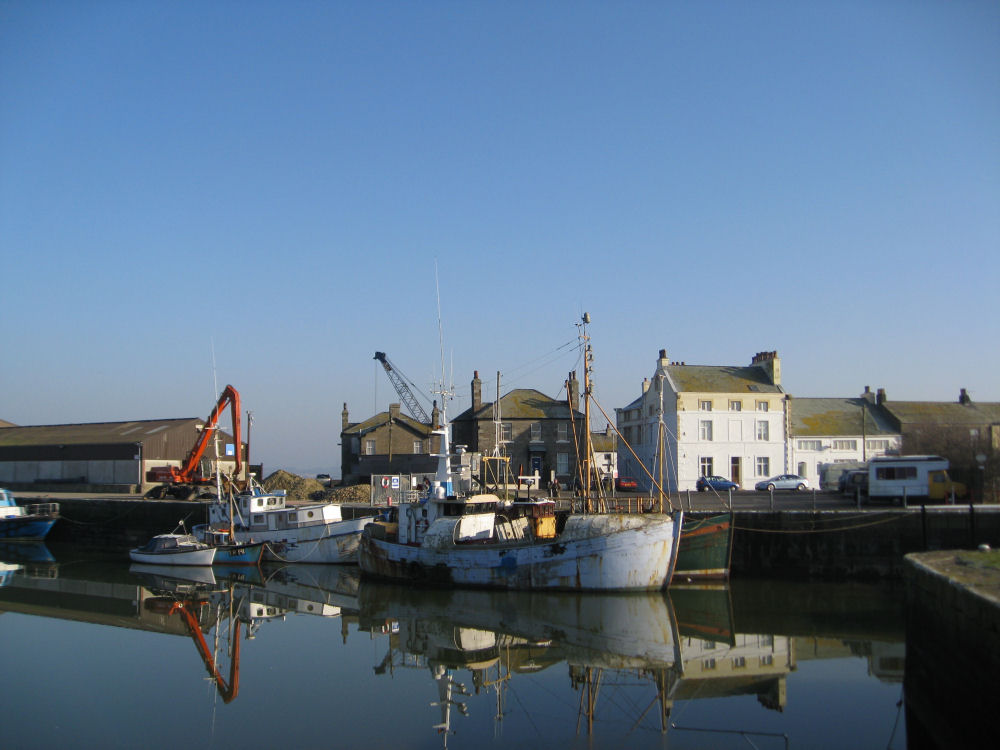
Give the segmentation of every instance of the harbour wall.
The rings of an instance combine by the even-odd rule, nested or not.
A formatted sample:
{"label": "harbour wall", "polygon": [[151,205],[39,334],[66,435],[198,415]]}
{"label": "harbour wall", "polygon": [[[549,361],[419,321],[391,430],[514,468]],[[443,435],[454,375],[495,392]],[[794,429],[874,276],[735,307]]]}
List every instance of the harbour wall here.
{"label": "harbour wall", "polygon": [[[734,514],[735,532],[731,567],[733,576],[754,576],[809,580],[859,580],[902,579],[905,554],[940,549],[973,549],[984,542],[1000,549],[1000,506],[935,506],[869,511],[825,510],[739,511]],[[206,520],[208,503],[164,500],[59,498],[61,517],[46,540],[119,552],[146,542],[153,534],[170,532],[183,521],[187,529]],[[366,505],[343,504],[342,511],[345,519],[372,514],[373,509]]]}
{"label": "harbour wall", "polygon": [[739,511],[734,514],[735,531],[731,569],[733,576],[773,576],[796,579],[855,580],[902,579],[904,569],[904,556],[908,553],[942,549],[973,549],[984,543],[1000,548],[1000,506],[967,505],[963,506],[925,506],[880,510],[833,510]]}

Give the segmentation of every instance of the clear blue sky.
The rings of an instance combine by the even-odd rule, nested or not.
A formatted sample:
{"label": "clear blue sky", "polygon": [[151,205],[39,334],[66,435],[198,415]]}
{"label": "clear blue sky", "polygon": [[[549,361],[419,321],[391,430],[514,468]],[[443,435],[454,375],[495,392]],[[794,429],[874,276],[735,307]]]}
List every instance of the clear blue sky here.
{"label": "clear blue sky", "polygon": [[255,415],[252,454],[267,467],[338,473],[341,404],[357,422],[398,399],[372,354],[381,349],[425,392],[440,374],[437,273],[447,376],[458,385],[452,415],[466,408],[473,369],[488,382],[501,370],[504,389],[530,386],[555,397],[578,358],[575,322],[590,311],[597,398],[609,412],[636,397],[661,348],[687,364],[747,364],[755,351],[778,350],[787,391],[799,396],[853,396],[871,384],[897,399],[953,400],[965,386],[975,401],[1000,401],[997,295],[1000,270],[1000,8],[997,2],[206,2],[0,2],[0,253],[4,291],[0,418],[23,425],[207,415],[223,385],[232,382]]}

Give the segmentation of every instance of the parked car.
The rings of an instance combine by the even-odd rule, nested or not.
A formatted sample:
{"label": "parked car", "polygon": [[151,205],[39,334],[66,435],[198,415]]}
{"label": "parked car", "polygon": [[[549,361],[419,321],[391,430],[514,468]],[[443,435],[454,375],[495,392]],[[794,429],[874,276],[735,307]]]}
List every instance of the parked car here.
{"label": "parked car", "polygon": [[809,483],[807,478],[794,474],[782,474],[756,483],[754,488],[758,491],[785,490],[804,490],[809,488]]}
{"label": "parked car", "polygon": [[725,492],[731,489],[734,490],[739,490],[739,485],[732,481],[721,476],[713,475],[709,476],[703,476],[699,477],[696,483],[696,487],[697,491],[702,492],[710,489],[717,491]]}
{"label": "parked car", "polygon": [[332,486],[331,477],[329,474],[321,473],[316,475],[316,480],[325,486]]}
{"label": "parked car", "polygon": [[636,480],[632,477],[618,477],[615,481],[615,488],[620,491],[625,490],[636,490],[638,486]]}

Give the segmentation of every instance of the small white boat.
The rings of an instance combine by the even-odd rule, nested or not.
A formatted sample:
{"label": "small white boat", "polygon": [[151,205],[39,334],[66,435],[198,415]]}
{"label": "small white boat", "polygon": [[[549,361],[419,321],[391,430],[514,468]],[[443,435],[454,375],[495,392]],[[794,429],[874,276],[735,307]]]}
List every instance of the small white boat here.
{"label": "small white boat", "polygon": [[269,492],[252,482],[250,489],[239,494],[233,503],[221,501],[210,504],[208,511],[208,530],[226,529],[233,539],[238,543],[267,542],[266,560],[300,563],[356,563],[361,534],[370,517],[347,520],[343,518],[340,505],[333,503],[315,503],[291,506],[286,506],[286,492],[282,490]]}
{"label": "small white boat", "polygon": [[209,566],[214,562],[216,548],[198,541],[193,535],[170,533],[155,536],[144,546],[130,550],[130,558],[133,562],[160,565]]}

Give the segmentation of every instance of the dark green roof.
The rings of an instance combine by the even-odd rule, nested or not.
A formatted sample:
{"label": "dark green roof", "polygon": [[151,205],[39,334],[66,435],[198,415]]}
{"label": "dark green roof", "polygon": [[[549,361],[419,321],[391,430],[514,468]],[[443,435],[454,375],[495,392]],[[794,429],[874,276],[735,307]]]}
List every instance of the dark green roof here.
{"label": "dark green roof", "polygon": [[749,393],[783,393],[782,389],[773,383],[763,368],[755,366],[745,367],[724,366],[668,365],[665,371],[678,392]]}

